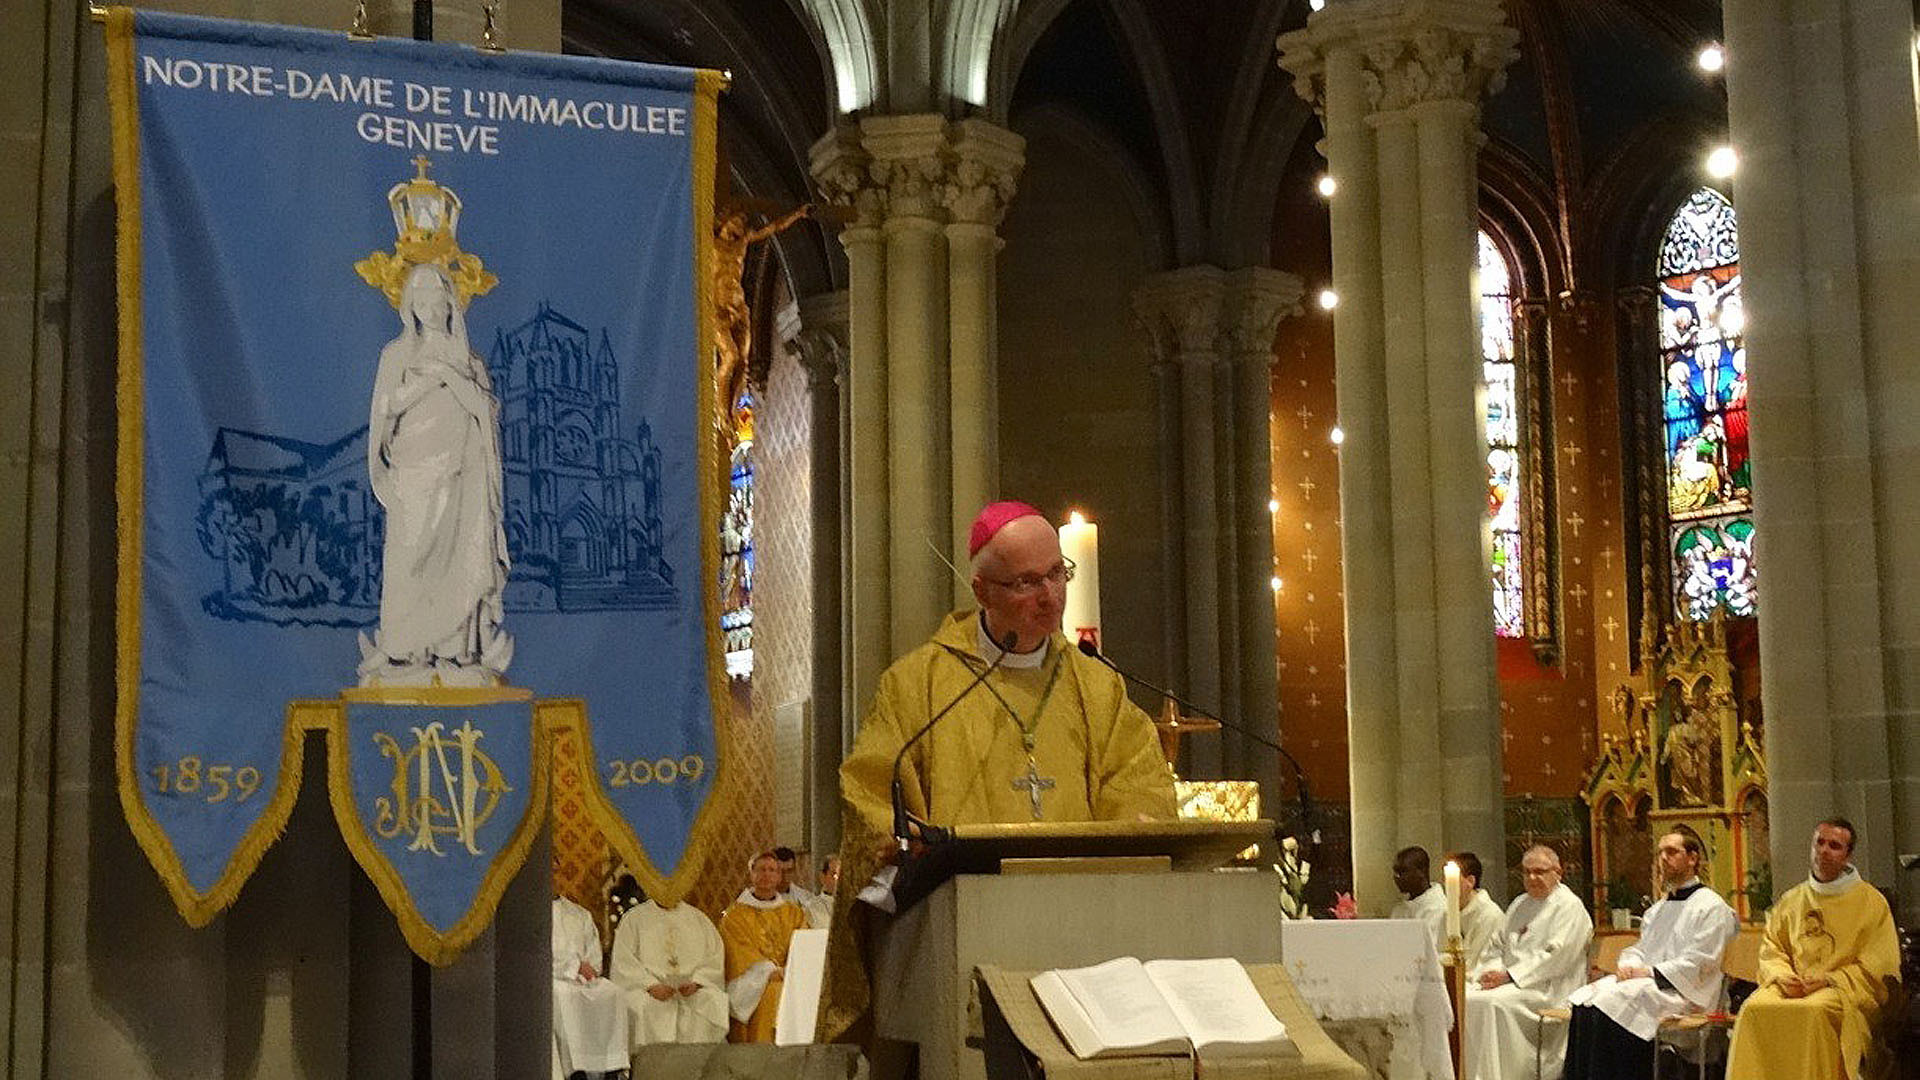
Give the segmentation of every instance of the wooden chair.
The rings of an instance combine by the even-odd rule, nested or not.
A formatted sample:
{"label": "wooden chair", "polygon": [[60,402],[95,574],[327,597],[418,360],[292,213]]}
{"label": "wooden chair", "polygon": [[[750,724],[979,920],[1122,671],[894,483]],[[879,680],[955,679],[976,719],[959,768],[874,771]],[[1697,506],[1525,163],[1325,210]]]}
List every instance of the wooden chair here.
{"label": "wooden chair", "polygon": [[[1630,931],[1602,931],[1595,934],[1589,945],[1588,981],[1592,982],[1615,972],[1618,968],[1620,955],[1639,940],[1639,933]],[[1572,1011],[1566,1006],[1555,1006],[1537,1010],[1538,1025],[1536,1033],[1536,1079],[1541,1080],[1544,1069],[1543,1044],[1548,1025],[1569,1023]]]}
{"label": "wooden chair", "polygon": [[[1691,1014],[1663,1019],[1655,1035],[1653,1044],[1654,1072],[1658,1077],[1663,1053],[1691,1060],[1697,1067],[1699,1080],[1705,1080],[1708,1064],[1724,1059],[1735,1017],[1731,1011],[1703,1014]],[[1723,980],[1757,982],[1759,977],[1759,953],[1764,928],[1759,925],[1743,925],[1728,946],[1722,958]]]}

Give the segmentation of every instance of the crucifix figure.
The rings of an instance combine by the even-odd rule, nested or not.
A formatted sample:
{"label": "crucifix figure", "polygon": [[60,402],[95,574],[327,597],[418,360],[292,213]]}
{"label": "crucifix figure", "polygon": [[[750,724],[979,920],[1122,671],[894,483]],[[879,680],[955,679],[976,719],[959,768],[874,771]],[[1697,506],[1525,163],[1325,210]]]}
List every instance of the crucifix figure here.
{"label": "crucifix figure", "polygon": [[1035,821],[1040,820],[1042,816],[1041,792],[1055,788],[1055,779],[1039,776],[1034,758],[1028,756],[1029,767],[1026,774],[1012,779],[1010,787],[1016,791],[1025,790],[1029,796],[1032,814]]}

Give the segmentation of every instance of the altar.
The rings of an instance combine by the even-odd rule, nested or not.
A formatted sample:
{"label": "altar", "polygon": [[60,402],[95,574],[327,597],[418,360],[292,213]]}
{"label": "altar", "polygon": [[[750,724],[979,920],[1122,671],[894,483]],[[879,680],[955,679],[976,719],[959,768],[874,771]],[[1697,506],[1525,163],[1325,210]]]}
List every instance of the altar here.
{"label": "altar", "polygon": [[1454,1074],[1448,1040],[1453,1021],[1441,967],[1425,923],[1412,919],[1293,920],[1282,924],[1282,952],[1287,970],[1303,1000],[1335,1043],[1380,1080],[1452,1080]]}

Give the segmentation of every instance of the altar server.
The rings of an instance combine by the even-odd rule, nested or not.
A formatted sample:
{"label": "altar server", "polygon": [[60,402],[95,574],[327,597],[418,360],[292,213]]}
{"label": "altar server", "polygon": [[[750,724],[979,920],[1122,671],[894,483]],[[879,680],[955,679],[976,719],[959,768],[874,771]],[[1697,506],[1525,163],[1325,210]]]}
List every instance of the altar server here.
{"label": "altar server", "polygon": [[726,1040],[729,1008],[724,979],[724,947],[717,929],[703,912],[686,903],[663,904],[650,899],[627,912],[615,931],[610,977],[623,989],[628,1010],[633,1047],[655,1043],[710,1043]]}
{"label": "altar server", "polygon": [[778,857],[770,851],[757,855],[751,863],[751,883],[722,914],[719,931],[724,943],[726,984],[732,1019],[729,1038],[735,1042],[772,1042],[792,932],[808,925],[804,910],[783,897],[779,891],[780,870]]}
{"label": "altar server", "polygon": [[589,912],[565,896],[555,895],[552,906],[552,1016],[554,1077],[561,1080],[578,1072],[597,1074],[625,1070],[629,1064],[627,1013],[620,988],[601,976],[601,944],[598,930]]}
{"label": "altar server", "polygon": [[1674,832],[1660,838],[1656,861],[1667,896],[1647,909],[1638,943],[1622,951],[1615,973],[1576,989],[1572,996],[1566,1080],[1652,1080],[1652,1041],[1662,1018],[1721,1009],[1727,1004],[1720,959],[1738,932],[1738,917],[1726,901],[1698,880],[1705,849],[1693,834]]}
{"label": "altar server", "polygon": [[1430,856],[1424,847],[1415,846],[1402,849],[1395,857],[1393,871],[1396,888],[1406,897],[1390,910],[1389,917],[1399,919],[1414,919],[1422,922],[1427,928],[1437,955],[1445,951],[1445,893],[1441,885],[1431,881]]}
{"label": "altar server", "polygon": [[1504,921],[1504,913],[1481,884],[1484,872],[1483,864],[1474,852],[1462,851],[1449,854],[1445,857],[1461,869],[1461,928],[1465,965],[1468,971],[1480,970],[1493,959],[1496,936]]}
{"label": "altar server", "polygon": [[1813,837],[1811,879],[1792,888],[1770,908],[1760,954],[1760,989],[1747,999],[1738,1016],[1729,1057],[1728,1080],[1793,1077],[1797,1080],[1859,1080],[1881,1013],[1900,982],[1900,957],[1894,925],[1886,899],[1849,864],[1856,836],[1853,825],[1841,817],[1819,823]]}
{"label": "altar server", "polygon": [[1540,1025],[1538,1009],[1561,1005],[1584,978],[1593,924],[1582,902],[1562,884],[1559,855],[1545,845],[1535,845],[1521,858],[1525,893],[1512,901],[1490,957],[1480,970],[1469,973],[1464,1030],[1465,1080],[1519,1080],[1536,1076],[1536,1054],[1541,1065],[1538,1076],[1559,1076],[1567,1042],[1564,1024]]}

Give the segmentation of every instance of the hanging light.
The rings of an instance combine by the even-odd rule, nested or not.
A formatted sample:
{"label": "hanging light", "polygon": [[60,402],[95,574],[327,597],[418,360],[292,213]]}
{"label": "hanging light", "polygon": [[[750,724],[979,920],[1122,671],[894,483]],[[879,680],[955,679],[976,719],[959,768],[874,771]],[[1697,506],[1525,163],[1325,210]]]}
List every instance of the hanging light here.
{"label": "hanging light", "polygon": [[1324,198],[1331,198],[1337,190],[1338,186],[1337,181],[1329,174],[1321,174],[1316,181],[1316,189],[1319,195]]}
{"label": "hanging light", "polygon": [[1338,294],[1331,288],[1323,288],[1318,295],[1319,306],[1324,310],[1333,310],[1339,302]]}
{"label": "hanging light", "polygon": [[1718,43],[1709,43],[1700,49],[1696,58],[1697,65],[1703,72],[1712,73],[1718,73],[1724,69],[1726,58],[1725,49]]}
{"label": "hanging light", "polygon": [[1339,426],[1332,428],[1329,434],[1330,442],[1337,446],[1343,444],[1344,440],[1344,432]]}
{"label": "hanging light", "polygon": [[1738,157],[1732,146],[1720,146],[1711,151],[1706,158],[1705,167],[1709,176],[1715,179],[1726,179],[1733,176],[1738,166]]}
{"label": "hanging light", "polygon": [[1270,514],[1275,515],[1279,512],[1279,503],[1277,499],[1268,499],[1267,507]]}

